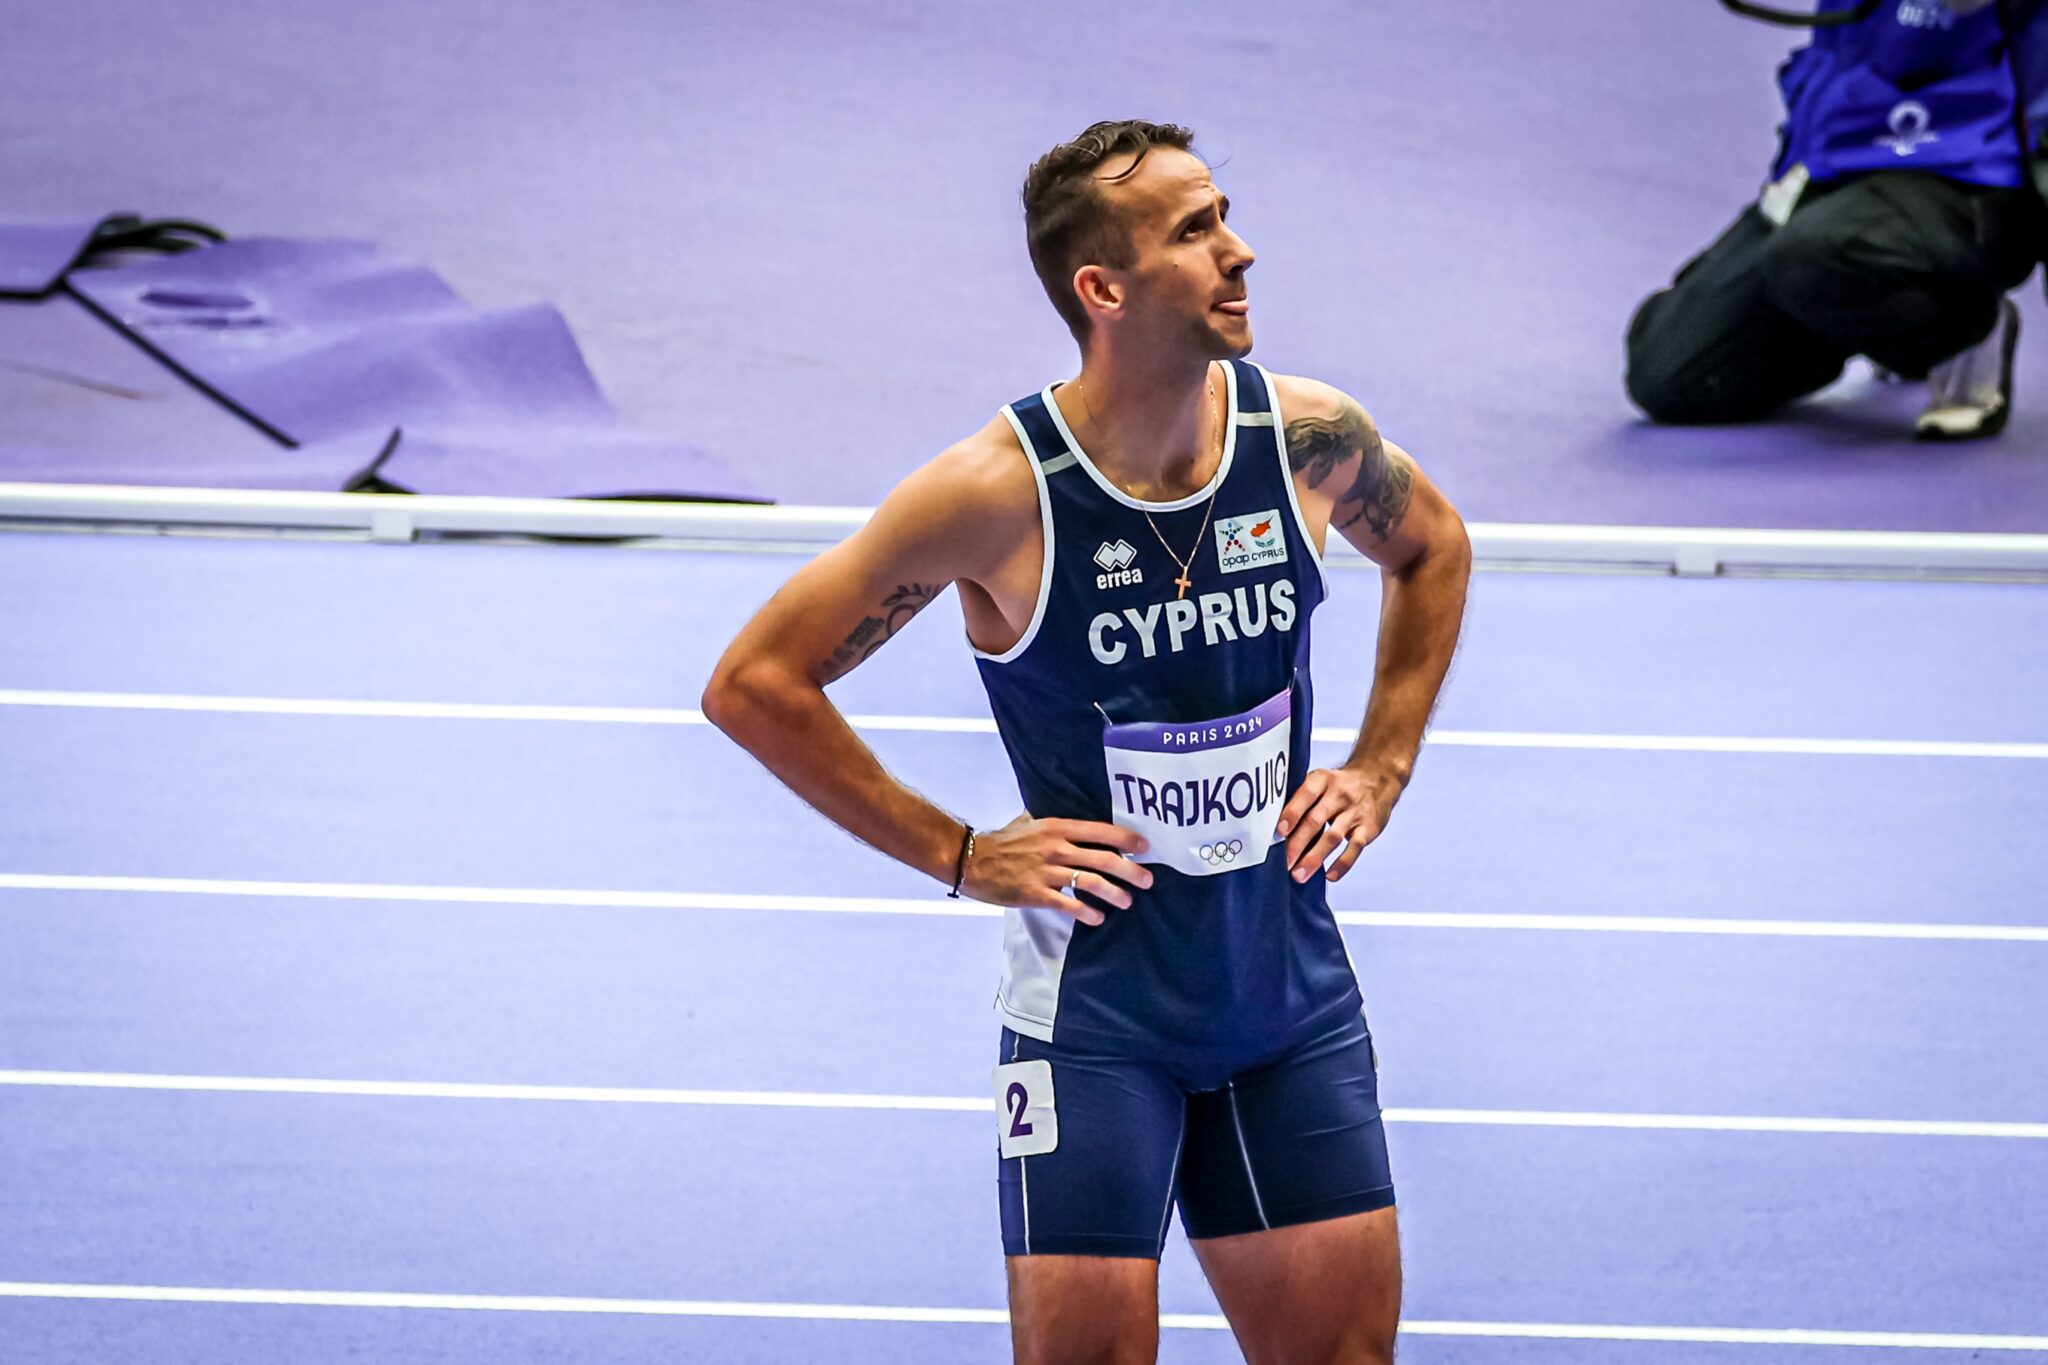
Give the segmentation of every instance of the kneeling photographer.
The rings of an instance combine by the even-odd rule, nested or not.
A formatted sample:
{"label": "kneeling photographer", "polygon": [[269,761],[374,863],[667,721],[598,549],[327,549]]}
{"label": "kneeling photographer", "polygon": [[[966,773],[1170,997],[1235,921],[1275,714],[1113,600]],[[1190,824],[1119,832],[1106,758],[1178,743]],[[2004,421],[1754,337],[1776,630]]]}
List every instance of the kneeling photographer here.
{"label": "kneeling photographer", "polygon": [[1816,9],[1794,15],[1744,0],[1722,0],[1743,16],[1811,27],[1814,37],[1778,73],[1786,114],[1780,149],[1763,192],[1716,241],[1638,308],[1627,333],[1629,397],[1654,421],[1685,424],[1749,421],[1830,384],[1858,354],[1899,378],[1929,381],[1928,403],[1915,428],[1924,439],[1966,439],[1996,435],[2009,415],[2019,313],[2008,297],[2048,252],[2048,210],[2037,187],[2048,159],[2048,0],[1819,0]]}

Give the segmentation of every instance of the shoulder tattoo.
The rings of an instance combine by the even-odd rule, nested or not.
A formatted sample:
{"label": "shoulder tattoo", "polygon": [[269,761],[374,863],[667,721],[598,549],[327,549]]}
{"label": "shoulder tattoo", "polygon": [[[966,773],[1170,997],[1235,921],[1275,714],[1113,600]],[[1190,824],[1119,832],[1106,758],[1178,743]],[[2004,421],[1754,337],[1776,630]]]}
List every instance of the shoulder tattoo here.
{"label": "shoulder tattoo", "polygon": [[876,609],[880,614],[866,616],[834,650],[832,656],[820,665],[817,677],[821,686],[844,676],[865,661],[943,591],[945,585],[912,583],[897,586],[883,597]]}
{"label": "shoulder tattoo", "polygon": [[1388,451],[1371,419],[1353,402],[1345,398],[1334,417],[1301,417],[1286,423],[1285,434],[1290,469],[1314,490],[1337,475],[1344,491],[1336,495],[1331,522],[1341,532],[1362,521],[1374,542],[1384,541],[1399,527],[1411,499],[1415,469],[1410,459]]}

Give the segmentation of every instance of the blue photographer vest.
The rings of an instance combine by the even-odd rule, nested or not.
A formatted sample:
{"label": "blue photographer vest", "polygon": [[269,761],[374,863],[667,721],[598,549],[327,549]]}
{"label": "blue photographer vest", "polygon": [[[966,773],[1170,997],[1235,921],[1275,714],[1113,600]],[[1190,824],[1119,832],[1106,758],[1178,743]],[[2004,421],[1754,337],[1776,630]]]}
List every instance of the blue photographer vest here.
{"label": "blue photographer vest", "polygon": [[[2011,42],[1998,5],[1962,17],[1937,0],[1888,0],[1866,21],[1817,30],[1810,44],[1792,54],[1778,73],[1787,114],[1773,179],[1802,163],[1814,181],[1884,170],[1920,170],[1983,186],[2016,187],[2026,182],[2026,136],[2013,53],[2030,45]],[[1821,0],[1822,11],[1852,9],[1856,0]]]}

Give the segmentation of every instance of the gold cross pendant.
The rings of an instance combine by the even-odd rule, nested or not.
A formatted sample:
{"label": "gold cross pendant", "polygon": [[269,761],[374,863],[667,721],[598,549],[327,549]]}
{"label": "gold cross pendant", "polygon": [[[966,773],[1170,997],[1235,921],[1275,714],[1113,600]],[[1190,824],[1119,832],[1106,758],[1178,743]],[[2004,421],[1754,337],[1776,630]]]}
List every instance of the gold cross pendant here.
{"label": "gold cross pendant", "polygon": [[1186,590],[1191,586],[1191,580],[1185,576],[1186,572],[1183,568],[1182,575],[1173,580],[1178,586],[1177,599],[1184,599]]}

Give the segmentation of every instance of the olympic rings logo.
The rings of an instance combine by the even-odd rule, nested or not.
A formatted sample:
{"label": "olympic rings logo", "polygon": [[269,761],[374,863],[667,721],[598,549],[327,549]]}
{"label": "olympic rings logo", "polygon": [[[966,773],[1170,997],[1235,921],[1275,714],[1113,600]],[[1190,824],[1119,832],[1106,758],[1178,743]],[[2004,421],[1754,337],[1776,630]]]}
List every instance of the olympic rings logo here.
{"label": "olympic rings logo", "polygon": [[1199,857],[1211,866],[1220,866],[1232,862],[1243,853],[1243,842],[1237,838],[1228,841],[1201,845],[1197,851]]}

